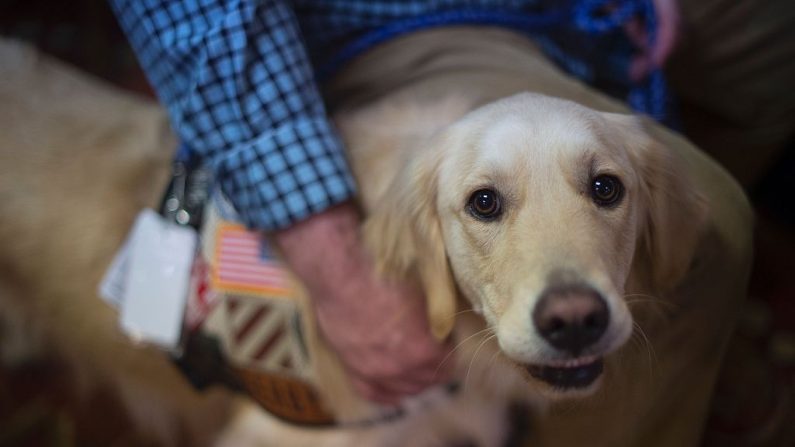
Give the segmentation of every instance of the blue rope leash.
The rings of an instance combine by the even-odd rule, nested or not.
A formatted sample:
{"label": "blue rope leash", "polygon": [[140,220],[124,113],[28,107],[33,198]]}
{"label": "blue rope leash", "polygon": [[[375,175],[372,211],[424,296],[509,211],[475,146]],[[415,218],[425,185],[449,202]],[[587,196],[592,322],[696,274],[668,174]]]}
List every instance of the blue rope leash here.
{"label": "blue rope leash", "polygon": [[[619,31],[625,24],[636,17],[643,19],[650,47],[656,39],[656,16],[651,0],[577,0],[571,8],[529,14],[520,14],[513,11],[485,10],[453,10],[396,20],[366,33],[347,45],[316,72],[319,80],[327,80],[343,66],[368,49],[392,39],[416,31],[441,26],[464,25],[479,25],[498,26],[515,30],[526,34],[539,35],[571,24],[582,33],[598,36]],[[671,112],[671,100],[663,72],[657,67],[643,81],[630,86],[627,101],[634,110],[648,115],[659,121],[671,124],[674,118]],[[555,53],[552,57],[570,73],[586,81],[591,71],[580,62],[566,57],[553,45],[542,45],[546,51]]]}
{"label": "blue rope leash", "polygon": [[[589,34],[598,35],[619,30],[627,23],[634,18],[641,18],[644,24],[649,47],[653,47],[656,40],[657,23],[655,11],[651,0],[636,0],[616,2],[609,0],[579,0],[573,9],[573,22],[578,29]],[[675,123],[675,118],[672,114],[672,99],[662,70],[657,66],[641,82],[631,86],[627,99],[631,107],[636,111],[647,114],[656,120],[670,125]],[[612,12],[603,13],[612,7]]]}

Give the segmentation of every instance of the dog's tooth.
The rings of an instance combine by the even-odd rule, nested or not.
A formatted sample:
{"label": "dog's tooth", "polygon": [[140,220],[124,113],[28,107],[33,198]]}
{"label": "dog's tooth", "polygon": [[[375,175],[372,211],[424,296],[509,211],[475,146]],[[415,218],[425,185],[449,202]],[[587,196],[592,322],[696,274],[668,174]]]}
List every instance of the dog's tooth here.
{"label": "dog's tooth", "polygon": [[575,368],[594,363],[599,357],[592,355],[588,356],[570,359],[555,360],[551,360],[545,363],[545,366],[553,368]]}

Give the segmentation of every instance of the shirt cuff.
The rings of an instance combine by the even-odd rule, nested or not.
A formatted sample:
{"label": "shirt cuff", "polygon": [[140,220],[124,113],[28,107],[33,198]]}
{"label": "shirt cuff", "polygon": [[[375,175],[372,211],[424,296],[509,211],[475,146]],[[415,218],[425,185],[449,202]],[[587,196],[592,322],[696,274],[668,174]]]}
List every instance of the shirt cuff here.
{"label": "shirt cuff", "polygon": [[255,139],[221,154],[214,162],[214,169],[222,191],[228,197],[246,226],[250,228],[271,231],[285,228],[353,197],[355,193],[355,182],[346,161],[342,144],[331,123],[322,119],[308,119],[283,125]]}

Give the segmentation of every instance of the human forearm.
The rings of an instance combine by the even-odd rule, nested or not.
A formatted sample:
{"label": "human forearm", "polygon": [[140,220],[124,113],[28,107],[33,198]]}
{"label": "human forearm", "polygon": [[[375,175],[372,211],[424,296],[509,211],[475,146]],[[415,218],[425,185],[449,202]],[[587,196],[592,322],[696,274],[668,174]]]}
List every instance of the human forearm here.
{"label": "human forearm", "polygon": [[394,404],[404,397],[418,392],[431,385],[446,380],[451,363],[443,364],[450,346],[438,342],[431,334],[425,309],[425,301],[417,285],[405,280],[393,281],[382,277],[376,272],[373,260],[363,245],[359,234],[360,220],[354,204],[346,203],[314,216],[289,228],[273,234],[275,242],[283,252],[286,262],[308,288],[320,332],[337,352],[349,370],[352,383],[361,394],[380,403]]}

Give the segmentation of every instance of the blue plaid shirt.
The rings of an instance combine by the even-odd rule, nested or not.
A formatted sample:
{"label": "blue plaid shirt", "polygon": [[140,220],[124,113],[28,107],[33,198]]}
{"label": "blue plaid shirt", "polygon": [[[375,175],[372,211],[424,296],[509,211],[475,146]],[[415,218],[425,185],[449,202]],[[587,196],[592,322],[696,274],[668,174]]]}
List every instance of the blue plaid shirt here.
{"label": "blue plaid shirt", "polygon": [[355,191],[354,181],[346,162],[341,142],[327,116],[314,76],[314,68],[326,62],[326,57],[355,37],[397,19],[455,9],[492,8],[519,13],[532,10],[541,0],[402,0],[380,1],[266,0],[262,1],[214,0],[173,1],[165,0],[111,0],[113,8],[160,99],[167,106],[174,127],[183,141],[212,166],[222,191],[230,200],[247,226],[267,230],[281,229],[351,198]]}

